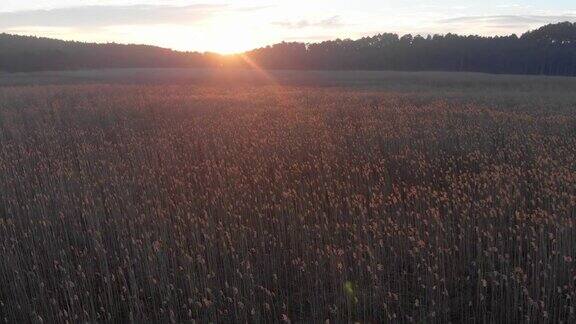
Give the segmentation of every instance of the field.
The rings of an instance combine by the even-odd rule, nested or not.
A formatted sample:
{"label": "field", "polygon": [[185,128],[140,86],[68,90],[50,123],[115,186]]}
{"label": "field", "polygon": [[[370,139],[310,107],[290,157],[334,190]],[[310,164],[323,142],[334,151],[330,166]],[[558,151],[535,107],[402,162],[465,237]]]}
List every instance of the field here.
{"label": "field", "polygon": [[44,322],[356,322],[576,322],[576,79],[433,73],[287,72],[265,75],[219,76],[206,83],[204,74],[142,70],[122,72],[74,72],[0,76],[0,215],[0,320],[9,323]]}

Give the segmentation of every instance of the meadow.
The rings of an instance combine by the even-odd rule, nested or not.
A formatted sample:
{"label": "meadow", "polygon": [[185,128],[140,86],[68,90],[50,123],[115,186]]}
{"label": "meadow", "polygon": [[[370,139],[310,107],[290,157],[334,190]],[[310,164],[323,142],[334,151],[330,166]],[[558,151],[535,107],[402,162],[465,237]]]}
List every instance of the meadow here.
{"label": "meadow", "polygon": [[476,74],[345,72],[280,72],[276,75],[221,77],[208,81],[147,70],[127,72],[129,76],[96,72],[79,72],[0,75],[0,320],[7,323],[46,322],[375,322],[408,323],[509,322],[568,323],[576,321],[576,90],[576,80],[563,78],[492,76]]}

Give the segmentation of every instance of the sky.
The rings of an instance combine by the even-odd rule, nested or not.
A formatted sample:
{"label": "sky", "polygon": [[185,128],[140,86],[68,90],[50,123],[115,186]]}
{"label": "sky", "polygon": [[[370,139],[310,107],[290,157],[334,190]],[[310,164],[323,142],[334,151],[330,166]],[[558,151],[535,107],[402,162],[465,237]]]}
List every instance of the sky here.
{"label": "sky", "polygon": [[223,53],[234,53],[283,41],[315,42],[339,38],[358,38],[385,32],[420,34],[444,34],[449,32],[461,34],[496,35],[520,34],[548,23],[564,21],[576,22],[576,0],[427,0],[245,0],[241,1],[185,0],[0,0],[0,32],[92,42],[107,42],[147,44],[188,51],[211,51]]}

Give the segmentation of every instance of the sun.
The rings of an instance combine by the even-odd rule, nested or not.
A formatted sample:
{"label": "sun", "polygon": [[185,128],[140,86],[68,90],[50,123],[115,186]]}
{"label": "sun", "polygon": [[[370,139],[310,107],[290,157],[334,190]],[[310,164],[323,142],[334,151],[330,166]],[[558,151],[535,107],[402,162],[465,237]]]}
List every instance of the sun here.
{"label": "sun", "polygon": [[208,47],[214,52],[221,54],[227,55],[241,53],[249,50],[255,47],[248,41],[238,38],[232,37],[230,38],[218,38],[214,39],[212,45]]}
{"label": "sun", "polygon": [[207,32],[204,38],[205,42],[204,46],[211,51],[223,54],[234,54],[244,52],[258,47],[257,39],[260,33],[251,28],[249,28],[245,22],[229,20],[219,20],[221,21],[214,22],[211,27]]}
{"label": "sun", "polygon": [[216,20],[208,21],[199,25],[190,26],[172,25],[165,25],[149,27],[135,26],[125,26],[116,28],[112,31],[121,35],[120,41],[128,43],[151,44],[180,51],[212,52],[226,55],[237,54],[257,48],[273,42],[273,32],[258,25],[253,21],[231,17],[220,17]]}

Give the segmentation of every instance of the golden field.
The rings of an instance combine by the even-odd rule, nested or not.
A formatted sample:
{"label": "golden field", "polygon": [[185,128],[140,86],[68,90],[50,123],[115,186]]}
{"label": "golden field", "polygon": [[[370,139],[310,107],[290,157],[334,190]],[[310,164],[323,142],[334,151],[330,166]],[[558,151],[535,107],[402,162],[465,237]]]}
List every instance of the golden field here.
{"label": "golden field", "polygon": [[363,88],[261,85],[149,85],[143,84],[6,86],[0,89],[0,321],[9,322],[325,322],[565,322],[576,322],[576,113],[571,95],[552,101],[557,93],[539,92],[535,81],[534,90],[506,95],[507,90],[482,92],[480,97]]}

